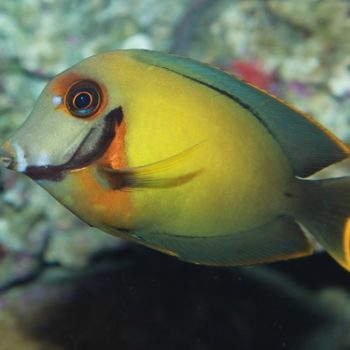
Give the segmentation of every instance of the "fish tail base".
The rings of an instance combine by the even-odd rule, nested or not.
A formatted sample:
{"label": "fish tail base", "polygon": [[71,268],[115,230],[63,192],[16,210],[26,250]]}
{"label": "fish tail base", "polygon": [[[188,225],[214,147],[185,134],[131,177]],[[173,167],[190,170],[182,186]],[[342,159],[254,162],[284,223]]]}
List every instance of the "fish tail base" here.
{"label": "fish tail base", "polygon": [[302,197],[301,205],[297,214],[297,219],[336,261],[347,270],[350,271],[350,177],[343,177],[341,178],[318,180],[300,180]]}

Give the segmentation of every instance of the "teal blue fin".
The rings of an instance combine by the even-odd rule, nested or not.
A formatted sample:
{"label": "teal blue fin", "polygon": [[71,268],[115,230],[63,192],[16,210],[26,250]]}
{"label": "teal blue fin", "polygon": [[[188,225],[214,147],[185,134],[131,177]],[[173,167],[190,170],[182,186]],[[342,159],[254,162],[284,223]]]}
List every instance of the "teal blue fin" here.
{"label": "teal blue fin", "polygon": [[235,233],[230,235],[211,237],[197,237],[177,236],[169,234],[144,232],[131,233],[131,236],[145,245],[177,257],[182,260],[189,262],[208,265],[229,266],[263,263],[294,258],[311,254],[313,252],[313,248],[298,225],[291,218],[285,217],[280,217],[273,222],[249,231]]}
{"label": "teal blue fin", "polygon": [[294,109],[275,97],[213,67],[188,59],[163,53],[144,50],[130,50],[129,54],[135,59],[147,64],[163,68],[214,90],[227,97],[247,110],[261,122],[279,144],[281,148],[289,160],[295,176],[307,177],[327,166],[340,161],[348,157],[350,153],[349,148],[332,134],[313,119]]}
{"label": "teal blue fin", "polygon": [[297,220],[308,229],[311,234],[336,261],[350,272],[350,177],[339,178],[320,180],[299,180],[301,188],[302,195],[296,215]]}

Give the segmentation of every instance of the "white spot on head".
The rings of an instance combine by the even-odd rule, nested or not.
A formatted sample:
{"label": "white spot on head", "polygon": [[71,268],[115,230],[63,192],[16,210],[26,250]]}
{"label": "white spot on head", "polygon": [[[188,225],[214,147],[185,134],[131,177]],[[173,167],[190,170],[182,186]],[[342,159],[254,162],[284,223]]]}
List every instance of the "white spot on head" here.
{"label": "white spot on head", "polygon": [[13,146],[15,150],[16,154],[16,170],[19,172],[24,172],[26,169],[28,164],[25,158],[24,152],[23,150],[17,143],[13,142]]}
{"label": "white spot on head", "polygon": [[62,100],[62,96],[61,96],[55,95],[57,96],[53,96],[52,101],[52,103],[56,106],[60,106],[58,105],[62,104],[63,98]]}
{"label": "white spot on head", "polygon": [[39,156],[35,164],[37,166],[45,166],[49,164],[50,162],[50,158],[49,154],[45,151],[42,151]]}

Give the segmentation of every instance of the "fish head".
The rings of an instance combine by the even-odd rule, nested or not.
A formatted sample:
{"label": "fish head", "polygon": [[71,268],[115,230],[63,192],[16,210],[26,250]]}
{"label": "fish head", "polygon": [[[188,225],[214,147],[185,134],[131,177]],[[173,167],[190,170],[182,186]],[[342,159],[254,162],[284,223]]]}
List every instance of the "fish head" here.
{"label": "fish head", "polygon": [[[113,70],[100,68],[106,64],[100,55],[85,60],[68,70],[55,77],[45,88],[38,99],[31,113],[21,127],[1,146],[0,157],[5,167],[27,175],[35,180],[59,181],[70,173],[87,167],[102,157],[115,137],[117,128],[123,118],[120,97],[114,78]],[[114,62],[118,62],[117,58]]]}
{"label": "fish head", "polygon": [[[90,57],[57,76],[48,84],[39,97],[32,111],[21,127],[0,147],[0,158],[3,164],[7,168],[26,175],[35,181],[80,218],[92,225],[109,232],[109,227],[128,229],[132,227],[144,227],[152,216],[160,217],[148,202],[152,198],[160,195],[166,202],[166,193],[171,188],[177,188],[190,181],[200,173],[201,169],[200,159],[196,164],[196,168],[190,167],[192,157],[197,151],[201,138],[194,140],[170,137],[163,131],[165,120],[162,113],[158,113],[157,102],[146,99],[155,93],[147,84],[153,79],[152,86],[160,87],[159,79],[154,73],[155,69],[152,65],[141,64],[124,51],[115,51]],[[168,130],[178,130],[176,135],[182,136],[182,129],[175,120]],[[155,147],[155,140],[168,141],[167,147]],[[135,189],[147,189],[148,196],[145,200],[138,198],[143,192]],[[160,120],[163,127],[158,127],[156,138],[153,134],[154,127]],[[169,104],[166,114],[170,116],[172,111]],[[139,105],[139,98],[148,103]],[[163,187],[166,191],[159,191]],[[153,122],[149,122],[149,116]]]}

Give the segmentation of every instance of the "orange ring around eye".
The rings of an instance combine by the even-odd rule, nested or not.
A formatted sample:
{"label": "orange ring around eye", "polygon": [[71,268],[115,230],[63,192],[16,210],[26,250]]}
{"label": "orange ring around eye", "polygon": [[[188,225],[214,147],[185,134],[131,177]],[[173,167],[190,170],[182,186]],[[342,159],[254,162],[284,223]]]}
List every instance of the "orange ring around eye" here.
{"label": "orange ring around eye", "polygon": [[98,84],[93,81],[87,80],[83,80],[77,82],[70,87],[65,97],[65,104],[69,112],[74,116],[81,118],[87,118],[95,114],[98,110],[101,104],[102,95],[101,90]]}

